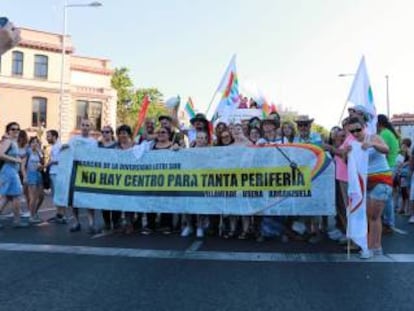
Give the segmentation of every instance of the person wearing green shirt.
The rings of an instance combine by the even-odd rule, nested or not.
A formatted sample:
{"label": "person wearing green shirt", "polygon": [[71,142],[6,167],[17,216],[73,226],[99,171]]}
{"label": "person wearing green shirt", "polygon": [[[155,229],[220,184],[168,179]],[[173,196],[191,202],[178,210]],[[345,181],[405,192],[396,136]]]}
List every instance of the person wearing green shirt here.
{"label": "person wearing green shirt", "polygon": [[[389,149],[387,156],[387,161],[394,174],[396,165],[396,159],[400,151],[399,142],[399,136],[390,122],[386,116],[380,113],[377,117],[377,128],[379,136],[382,138]],[[383,229],[384,233],[391,233],[395,225],[395,213],[393,203],[392,195],[387,199],[385,208],[383,212],[383,220],[384,224]]]}

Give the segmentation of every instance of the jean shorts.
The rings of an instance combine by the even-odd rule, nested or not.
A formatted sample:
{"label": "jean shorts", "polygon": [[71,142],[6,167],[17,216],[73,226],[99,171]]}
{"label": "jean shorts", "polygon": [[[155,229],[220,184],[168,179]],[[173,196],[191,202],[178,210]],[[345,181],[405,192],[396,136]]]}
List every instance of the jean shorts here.
{"label": "jean shorts", "polygon": [[31,171],[27,172],[27,184],[29,185],[33,185],[38,186],[43,184],[42,176],[40,172],[36,171]]}
{"label": "jean shorts", "polygon": [[368,191],[368,198],[374,200],[382,201],[386,201],[391,195],[392,193],[392,187],[386,184],[380,183],[379,183],[372,189]]}

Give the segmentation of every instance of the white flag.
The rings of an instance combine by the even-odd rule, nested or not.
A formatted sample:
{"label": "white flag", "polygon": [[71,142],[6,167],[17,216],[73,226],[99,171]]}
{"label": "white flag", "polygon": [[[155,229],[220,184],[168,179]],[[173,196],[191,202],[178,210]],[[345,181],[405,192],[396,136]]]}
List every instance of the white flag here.
{"label": "white flag", "polygon": [[236,55],[233,55],[227,68],[214,95],[221,94],[220,101],[215,103],[208,107],[206,114],[207,119],[211,120],[214,123],[219,120],[223,122],[228,122],[230,117],[234,110],[238,107],[239,101],[239,95],[238,80],[236,66]]}
{"label": "white flag", "polygon": [[368,250],[367,239],[368,228],[366,210],[366,188],[368,164],[368,151],[361,149],[361,143],[354,141],[351,143],[352,149],[348,156],[348,195],[349,199],[347,216],[348,214],[347,237],[353,240],[363,251]]}
{"label": "white flag", "polygon": [[350,91],[348,98],[348,102],[352,103],[356,106],[363,106],[367,112],[370,116],[371,120],[370,119],[367,125],[367,130],[369,134],[375,134],[377,130],[376,127],[377,119],[377,115],[372,90],[369,79],[365,62],[365,57],[363,56],[361,60]]}

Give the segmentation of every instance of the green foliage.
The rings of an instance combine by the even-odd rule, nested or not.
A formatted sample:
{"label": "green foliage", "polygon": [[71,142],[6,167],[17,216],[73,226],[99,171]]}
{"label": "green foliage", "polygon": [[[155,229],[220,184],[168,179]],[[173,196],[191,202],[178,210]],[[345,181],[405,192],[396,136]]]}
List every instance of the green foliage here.
{"label": "green foliage", "polygon": [[135,89],[132,81],[129,75],[129,69],[124,67],[120,68],[116,68],[111,80],[111,85],[117,92],[118,99],[117,102],[117,124],[127,124],[134,128],[136,124],[138,114],[140,110],[144,96],[148,94],[151,100],[147,117],[158,118],[159,115],[169,113],[163,103],[163,94],[156,88],[141,88]]}
{"label": "green foliage", "polygon": [[160,115],[165,114],[169,114],[169,113],[163,102],[163,96],[161,92],[156,88],[141,88],[137,89],[134,95],[134,106],[130,108],[132,115],[136,117],[140,109],[145,95],[149,95],[151,102],[148,112],[147,117],[151,117],[157,120]]}
{"label": "green foliage", "polygon": [[124,67],[120,68],[116,68],[114,73],[111,79],[111,85],[117,92],[117,124],[121,124],[128,123],[128,114],[129,116],[128,106],[132,99],[133,95],[133,84],[131,79],[129,76],[129,69]]}
{"label": "green foliage", "polygon": [[321,125],[314,123],[312,125],[311,131],[319,133],[322,137],[325,142],[329,137],[329,131]]}

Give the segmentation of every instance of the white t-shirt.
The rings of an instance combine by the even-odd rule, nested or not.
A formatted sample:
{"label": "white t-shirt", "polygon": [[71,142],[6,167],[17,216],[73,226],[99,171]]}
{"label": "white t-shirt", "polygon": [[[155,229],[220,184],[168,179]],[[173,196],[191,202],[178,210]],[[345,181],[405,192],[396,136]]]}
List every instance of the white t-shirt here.
{"label": "white t-shirt", "polygon": [[[58,162],[59,160],[59,154],[61,149],[61,145],[59,142],[55,142],[57,143],[53,144],[50,150],[50,162]],[[58,166],[56,164],[52,164],[54,165],[51,165],[49,170],[49,174],[57,174],[58,170]]]}
{"label": "white t-shirt", "polygon": [[98,145],[97,140],[94,139],[90,137],[85,137],[81,136],[77,135],[79,136],[74,136],[69,140],[68,144],[71,148],[75,148],[78,146],[84,146],[97,147]]}

